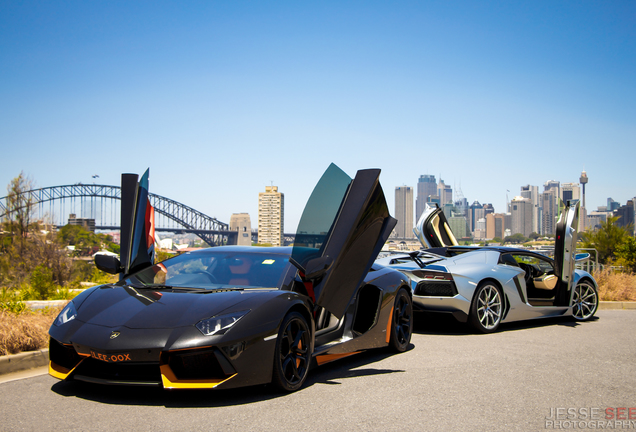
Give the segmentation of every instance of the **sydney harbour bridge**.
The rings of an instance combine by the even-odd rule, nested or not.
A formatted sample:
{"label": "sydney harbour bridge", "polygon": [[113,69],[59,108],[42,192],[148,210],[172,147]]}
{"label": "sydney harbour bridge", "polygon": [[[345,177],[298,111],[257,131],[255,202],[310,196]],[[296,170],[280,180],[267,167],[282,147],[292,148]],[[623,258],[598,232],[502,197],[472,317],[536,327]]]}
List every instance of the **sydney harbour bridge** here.
{"label": "sydney harbour bridge", "polygon": [[[95,219],[95,230],[120,230],[121,186],[90,184],[76,184],[35,189],[23,192],[23,202],[31,202],[33,213],[32,219],[60,227],[66,225],[69,214],[75,214],[77,218]],[[169,198],[150,193],[149,200],[155,211],[155,230],[159,232],[188,233],[195,234],[211,246],[226,244],[236,244],[238,232],[229,230],[229,224],[222,222],[199,211]],[[7,215],[7,197],[1,197],[0,202],[0,220]],[[286,234],[286,241],[294,240]],[[257,232],[252,232],[253,242]]]}

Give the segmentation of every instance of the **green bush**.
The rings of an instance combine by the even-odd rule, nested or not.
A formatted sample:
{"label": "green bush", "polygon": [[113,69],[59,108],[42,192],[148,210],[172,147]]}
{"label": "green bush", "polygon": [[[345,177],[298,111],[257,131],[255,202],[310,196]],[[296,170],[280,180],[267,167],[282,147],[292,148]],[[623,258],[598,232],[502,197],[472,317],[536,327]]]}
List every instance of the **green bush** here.
{"label": "green bush", "polygon": [[47,299],[54,293],[55,289],[51,270],[44,265],[40,264],[33,270],[30,276],[31,286],[32,292],[40,299]]}

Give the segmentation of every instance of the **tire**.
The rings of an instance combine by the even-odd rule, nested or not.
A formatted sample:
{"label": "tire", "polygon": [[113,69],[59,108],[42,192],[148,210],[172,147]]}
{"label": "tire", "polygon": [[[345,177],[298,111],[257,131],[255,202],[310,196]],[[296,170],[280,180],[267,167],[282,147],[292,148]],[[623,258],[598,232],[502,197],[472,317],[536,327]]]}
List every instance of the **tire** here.
{"label": "tire", "polygon": [[572,303],[572,315],[575,320],[580,321],[588,321],[593,317],[598,309],[599,301],[598,292],[594,285],[586,281],[582,281],[577,284],[575,288]]}
{"label": "tire", "polygon": [[394,307],[391,319],[391,330],[389,346],[392,351],[399,352],[404,352],[410,343],[413,327],[413,309],[411,297],[406,289],[401,288],[398,292],[395,298]]}
{"label": "tire", "polygon": [[474,329],[481,333],[491,333],[496,331],[500,325],[503,314],[503,297],[501,289],[493,281],[486,281],[479,284],[474,294],[469,316],[469,322]]}
{"label": "tire", "polygon": [[305,318],[299,312],[292,312],[286,315],[280,328],[276,343],[274,358],[272,382],[275,387],[285,392],[292,392],[298,390],[303,384],[308,374],[311,355],[310,349],[311,343],[311,334]]}

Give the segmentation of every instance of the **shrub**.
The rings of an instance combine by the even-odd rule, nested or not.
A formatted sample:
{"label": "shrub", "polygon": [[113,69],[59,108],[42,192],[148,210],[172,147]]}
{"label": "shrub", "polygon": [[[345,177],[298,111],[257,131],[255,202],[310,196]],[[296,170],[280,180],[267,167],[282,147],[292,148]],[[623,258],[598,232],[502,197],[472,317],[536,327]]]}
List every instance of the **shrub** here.
{"label": "shrub", "polygon": [[0,308],[0,355],[15,354],[24,351],[31,351],[48,347],[48,330],[61,308],[43,309],[43,311],[35,312],[28,310],[15,314]]}
{"label": "shrub", "polygon": [[594,272],[594,277],[596,280],[599,287],[599,300],[604,301],[636,301],[636,275],[631,274],[614,272],[608,269]]}

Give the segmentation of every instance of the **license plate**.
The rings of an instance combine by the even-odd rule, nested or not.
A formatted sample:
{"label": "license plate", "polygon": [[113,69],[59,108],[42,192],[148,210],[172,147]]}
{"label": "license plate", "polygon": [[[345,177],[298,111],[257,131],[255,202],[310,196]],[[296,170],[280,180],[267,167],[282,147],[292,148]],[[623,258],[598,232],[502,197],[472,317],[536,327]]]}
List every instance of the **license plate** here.
{"label": "license plate", "polygon": [[127,362],[131,361],[130,353],[106,354],[96,352],[92,350],[90,352],[92,358],[103,361],[109,363],[116,363]]}

